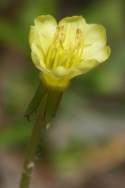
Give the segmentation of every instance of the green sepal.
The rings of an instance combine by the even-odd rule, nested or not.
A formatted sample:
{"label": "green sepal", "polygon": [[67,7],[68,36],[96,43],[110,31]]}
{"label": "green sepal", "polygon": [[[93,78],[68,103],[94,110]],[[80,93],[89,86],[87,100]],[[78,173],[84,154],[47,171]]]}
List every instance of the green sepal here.
{"label": "green sepal", "polygon": [[32,99],[26,111],[25,116],[27,119],[28,120],[30,120],[33,114],[36,113],[39,106],[41,102],[41,101],[44,97],[46,93],[46,88],[42,84],[40,81],[40,83],[35,93],[35,94]]}
{"label": "green sepal", "polygon": [[63,93],[62,91],[54,90],[48,90],[47,105],[45,116],[46,122],[46,126],[48,126],[47,124],[51,122],[55,116],[57,112],[57,110],[59,106]]}

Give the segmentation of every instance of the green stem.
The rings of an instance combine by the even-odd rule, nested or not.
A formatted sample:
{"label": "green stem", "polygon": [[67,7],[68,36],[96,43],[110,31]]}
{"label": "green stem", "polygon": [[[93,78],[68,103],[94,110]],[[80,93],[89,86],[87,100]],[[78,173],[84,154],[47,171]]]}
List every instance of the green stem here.
{"label": "green stem", "polygon": [[29,188],[30,184],[30,181],[33,168],[35,166],[36,160],[39,156],[39,154],[37,151],[39,144],[41,144],[41,142],[39,141],[43,140],[43,142],[46,135],[47,128],[46,127],[47,125],[52,119],[55,115],[62,96],[62,92],[49,90],[46,90],[46,93],[44,97],[41,101],[38,111],[36,123],[33,128],[31,138],[28,147],[27,152],[26,159],[24,163],[23,171],[21,179],[20,188]]}

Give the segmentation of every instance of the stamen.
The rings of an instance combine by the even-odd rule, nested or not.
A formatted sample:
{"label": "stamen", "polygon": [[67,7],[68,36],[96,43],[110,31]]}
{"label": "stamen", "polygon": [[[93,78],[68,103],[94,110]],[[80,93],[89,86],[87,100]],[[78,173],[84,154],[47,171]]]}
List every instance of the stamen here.
{"label": "stamen", "polygon": [[78,48],[81,46],[81,41],[82,43],[81,39],[82,41],[82,31],[78,28],[77,27],[76,34],[75,43],[75,47]]}
{"label": "stamen", "polygon": [[51,68],[57,68],[55,67],[59,66],[60,56],[59,52],[56,52],[56,53],[52,66],[51,64]]}
{"label": "stamen", "polygon": [[50,49],[49,47],[48,52],[46,58],[47,58],[46,61],[46,66],[47,68],[51,68],[53,66],[53,62],[55,58],[57,50],[56,49],[53,44],[51,47],[50,45]]}

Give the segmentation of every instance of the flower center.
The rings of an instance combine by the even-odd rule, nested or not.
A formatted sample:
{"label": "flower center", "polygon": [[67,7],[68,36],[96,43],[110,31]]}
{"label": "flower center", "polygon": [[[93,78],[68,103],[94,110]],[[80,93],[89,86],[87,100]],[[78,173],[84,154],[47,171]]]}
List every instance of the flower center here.
{"label": "flower center", "polygon": [[73,37],[70,37],[70,33],[68,33],[69,35],[68,37],[67,34],[65,30],[64,31],[64,26],[59,26],[58,29],[54,39],[48,50],[46,57],[46,67],[49,69],[54,69],[59,66],[63,66],[65,68],[71,68],[79,63],[81,58],[81,55],[83,47],[83,42],[82,38],[83,33],[82,32],[79,28],[75,29]]}

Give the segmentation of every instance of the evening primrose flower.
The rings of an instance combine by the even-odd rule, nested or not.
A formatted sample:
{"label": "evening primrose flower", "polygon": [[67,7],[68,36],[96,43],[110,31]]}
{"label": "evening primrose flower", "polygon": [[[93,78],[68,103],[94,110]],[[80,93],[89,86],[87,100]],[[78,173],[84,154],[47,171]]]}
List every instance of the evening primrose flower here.
{"label": "evening primrose flower", "polygon": [[84,74],[99,64],[105,61],[109,57],[110,53],[110,48],[107,44],[106,32],[104,27],[102,25],[94,24],[88,24],[85,19],[81,16],[77,16],[67,17],[63,19],[57,24],[56,20],[50,15],[41,15],[36,18],[33,26],[31,26],[29,39],[31,50],[31,54],[33,62],[40,72],[40,77],[45,83],[48,87],[55,88],[63,90],[67,87],[69,83],[72,78],[79,75]]}

